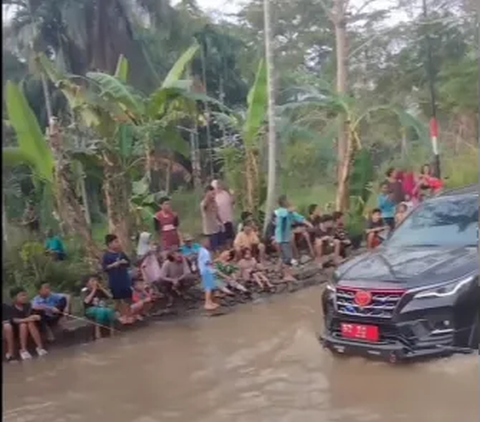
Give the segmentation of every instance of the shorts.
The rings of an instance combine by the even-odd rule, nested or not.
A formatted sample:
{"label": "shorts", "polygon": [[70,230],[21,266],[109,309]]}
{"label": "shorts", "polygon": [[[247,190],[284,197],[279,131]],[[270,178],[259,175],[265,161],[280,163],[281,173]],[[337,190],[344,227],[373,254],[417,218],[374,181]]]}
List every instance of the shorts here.
{"label": "shorts", "polygon": [[392,231],[395,227],[395,220],[392,216],[392,218],[384,218],[384,221],[390,228]]}
{"label": "shorts", "polygon": [[223,243],[227,243],[234,240],[235,238],[235,233],[234,226],[232,222],[228,222],[224,224],[224,230],[222,233]]}
{"label": "shorts", "polygon": [[213,291],[217,286],[216,280],[215,279],[215,275],[211,272],[201,273],[201,280],[204,291],[208,293]]}
{"label": "shorts", "polygon": [[88,318],[92,320],[98,324],[107,326],[112,325],[115,320],[115,310],[105,307],[99,307],[93,306],[88,308],[87,308],[85,313]]}
{"label": "shorts", "polygon": [[132,296],[132,289],[128,287],[129,288],[112,288],[110,289],[114,300],[130,300],[131,302]]}
{"label": "shorts", "polygon": [[289,265],[290,267],[293,257],[292,246],[290,242],[281,242],[283,243],[279,243],[280,253],[282,261],[284,265]]}
{"label": "shorts", "polygon": [[212,252],[214,252],[218,251],[221,247],[223,243],[223,233],[221,232],[220,232],[212,234],[208,235],[208,236],[210,243],[210,248]]}

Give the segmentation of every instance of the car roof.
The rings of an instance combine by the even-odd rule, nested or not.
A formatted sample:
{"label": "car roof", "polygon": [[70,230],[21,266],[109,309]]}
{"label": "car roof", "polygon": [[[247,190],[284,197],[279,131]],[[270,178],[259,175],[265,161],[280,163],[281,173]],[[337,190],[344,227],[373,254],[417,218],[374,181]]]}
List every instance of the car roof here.
{"label": "car roof", "polygon": [[459,188],[448,190],[443,192],[436,197],[447,197],[465,195],[469,195],[478,196],[479,192],[480,186],[479,184],[473,184],[475,185],[471,185]]}

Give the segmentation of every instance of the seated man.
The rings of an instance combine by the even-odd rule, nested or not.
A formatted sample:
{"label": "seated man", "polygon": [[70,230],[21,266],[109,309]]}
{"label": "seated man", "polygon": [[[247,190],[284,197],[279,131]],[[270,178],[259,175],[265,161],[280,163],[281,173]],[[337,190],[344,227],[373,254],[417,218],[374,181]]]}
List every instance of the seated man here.
{"label": "seated man", "polygon": [[254,227],[254,223],[250,221],[245,223],[242,231],[238,233],[234,241],[234,248],[237,261],[242,258],[243,252],[241,252],[245,249],[249,249],[254,257],[258,258],[261,262],[265,262],[265,246],[261,243],[258,235]]}
{"label": "seated man", "polygon": [[385,233],[389,230],[389,226],[383,221],[381,209],[377,208],[371,211],[369,219],[367,223],[366,233],[367,239],[367,248],[370,250],[374,249],[380,245],[384,240],[384,236],[381,235]]}
{"label": "seated man", "polygon": [[45,333],[49,341],[54,341],[54,337],[52,329],[61,321],[64,316],[70,312],[70,295],[56,293],[52,293],[48,283],[43,283],[39,289],[39,293],[33,300],[32,306],[35,314],[40,315],[41,319],[41,326]]}
{"label": "seated man", "polygon": [[201,248],[200,244],[194,242],[194,238],[188,234],[184,234],[184,243],[180,250],[182,254],[186,259],[189,265],[190,269],[193,273],[197,271],[197,264],[198,254]]}
{"label": "seated man", "polygon": [[12,309],[10,305],[2,303],[2,331],[3,339],[5,343],[6,347],[6,352],[5,357],[8,362],[15,360],[15,345],[14,334],[11,319],[12,313]]}
{"label": "seated man", "polygon": [[29,336],[31,337],[36,347],[36,351],[39,357],[46,355],[48,353],[44,348],[40,333],[38,327],[41,317],[32,313],[32,308],[28,298],[27,292],[22,288],[16,288],[11,290],[11,295],[13,298],[13,304],[11,310],[11,320],[14,331],[19,337],[20,350],[19,351],[21,360],[27,360],[33,358],[27,349]]}
{"label": "seated man", "polygon": [[340,240],[340,256],[344,259],[347,255],[347,250],[352,244],[347,232],[345,229],[344,217],[343,212],[337,211],[333,213],[334,229],[334,239]]}
{"label": "seated man", "polygon": [[331,257],[333,253],[333,260],[336,265],[340,262],[341,242],[335,238],[335,231],[332,216],[327,214],[321,217],[320,223],[315,232],[315,254],[317,263],[323,266]]}
{"label": "seated man", "polygon": [[47,252],[51,255],[54,260],[58,260],[62,261],[66,258],[66,254],[64,246],[62,241],[59,236],[54,235],[53,230],[49,230],[47,234],[47,238],[45,246]]}
{"label": "seated man", "polygon": [[158,285],[161,292],[166,294],[169,298],[169,306],[173,303],[172,291],[178,295],[183,297],[183,291],[193,285],[196,281],[196,277],[190,270],[187,260],[182,255],[178,249],[170,252],[162,266],[161,269],[160,279]]}

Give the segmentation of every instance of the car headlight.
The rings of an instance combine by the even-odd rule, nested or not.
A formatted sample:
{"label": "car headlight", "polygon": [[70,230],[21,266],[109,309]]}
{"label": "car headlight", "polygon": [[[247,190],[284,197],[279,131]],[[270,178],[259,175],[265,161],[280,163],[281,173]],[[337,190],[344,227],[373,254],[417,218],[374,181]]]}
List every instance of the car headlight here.
{"label": "car headlight", "polygon": [[456,294],[463,288],[468,285],[474,280],[474,276],[469,276],[464,278],[440,285],[438,285],[432,288],[418,292],[414,297],[415,299],[442,298],[452,296]]}

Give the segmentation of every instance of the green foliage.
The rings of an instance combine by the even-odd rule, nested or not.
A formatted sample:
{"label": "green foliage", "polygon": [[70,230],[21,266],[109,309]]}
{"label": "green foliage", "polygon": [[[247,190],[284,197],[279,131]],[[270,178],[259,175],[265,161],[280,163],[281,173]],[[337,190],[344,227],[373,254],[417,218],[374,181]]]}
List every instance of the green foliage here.
{"label": "green foliage", "polygon": [[248,109],[243,128],[243,141],[247,147],[253,147],[257,136],[260,130],[265,125],[265,120],[268,100],[267,81],[267,75],[266,66],[263,60],[261,60],[258,67],[254,84],[248,96]]}
{"label": "green foliage", "polygon": [[68,258],[64,261],[54,261],[46,254],[44,246],[39,240],[15,230],[10,238],[7,246],[3,253],[3,285],[4,291],[19,285],[25,287],[32,296],[37,292],[39,284],[49,282],[54,290],[78,294],[81,288],[81,278],[90,271],[83,258],[83,251],[77,239],[69,239],[66,243]]}
{"label": "green foliage", "polygon": [[18,150],[7,149],[3,159],[6,164],[18,164],[23,163],[29,165],[35,173],[38,178],[47,182],[53,183],[54,173],[54,160],[52,152],[48,146],[37,120],[23,94],[18,87],[13,82],[8,82],[7,87],[6,100],[8,116],[10,123],[14,128],[19,147]]}

